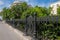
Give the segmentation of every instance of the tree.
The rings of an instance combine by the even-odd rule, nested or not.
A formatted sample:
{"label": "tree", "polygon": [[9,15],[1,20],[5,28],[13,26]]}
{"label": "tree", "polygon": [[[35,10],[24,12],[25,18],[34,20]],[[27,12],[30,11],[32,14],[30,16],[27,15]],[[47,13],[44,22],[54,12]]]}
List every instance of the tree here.
{"label": "tree", "polygon": [[3,12],[2,10],[3,15],[3,19],[9,19],[9,16],[11,12],[10,9],[6,8],[3,8]]}
{"label": "tree", "polygon": [[34,7],[30,7],[29,9],[24,12],[23,11],[22,18],[24,18],[28,15],[29,15],[33,16],[35,12],[37,15],[37,17],[46,16],[48,15],[47,8],[43,7],[40,7],[36,6]]}
{"label": "tree", "polygon": [[37,13],[37,15],[38,17],[43,16],[47,16],[47,8],[43,7],[39,7],[37,6],[34,8]]}
{"label": "tree", "polygon": [[20,18],[23,12],[27,10],[28,8],[28,6],[26,2],[22,2],[24,3],[17,4],[11,7],[12,12],[14,12],[15,16],[15,18]]}
{"label": "tree", "polygon": [[60,17],[60,5],[57,9],[57,15],[59,15]]}
{"label": "tree", "polygon": [[52,7],[49,7],[47,10],[48,15],[51,15]]}
{"label": "tree", "polygon": [[20,19],[22,14],[24,13],[22,12],[24,12],[30,8],[29,4],[28,6],[26,2],[24,2],[14,5],[12,5],[11,8],[3,8],[2,14],[3,13],[2,15],[4,19],[8,18],[9,19],[14,19],[12,18],[16,19]]}

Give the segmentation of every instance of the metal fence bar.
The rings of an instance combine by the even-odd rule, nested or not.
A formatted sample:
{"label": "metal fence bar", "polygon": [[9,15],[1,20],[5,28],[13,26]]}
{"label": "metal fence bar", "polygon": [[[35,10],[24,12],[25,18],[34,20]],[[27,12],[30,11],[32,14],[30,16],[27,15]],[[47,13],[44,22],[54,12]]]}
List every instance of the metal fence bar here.
{"label": "metal fence bar", "polygon": [[36,32],[37,34],[36,30],[37,32],[36,27],[36,22],[37,18],[36,17],[36,13],[34,13],[34,21],[33,19],[34,23],[33,26],[34,30],[33,33],[34,31],[33,36],[33,40],[38,40],[36,39],[37,37],[37,36]]}
{"label": "metal fence bar", "polygon": [[[28,14],[24,20],[23,19],[13,19],[13,20],[8,20],[8,21],[12,21],[13,22],[13,26],[15,26],[15,22],[18,21],[18,25],[20,25],[20,23],[25,23],[24,30],[26,35],[32,35],[33,36],[33,39],[32,40],[37,40],[38,37],[37,35],[40,35],[37,33],[37,23],[39,23],[39,24],[45,24],[46,23],[46,24],[52,22],[52,23],[56,23],[57,27],[58,27],[58,23],[60,20],[59,16],[46,16],[46,17],[40,17],[40,18],[37,18],[36,13],[34,13],[34,15],[33,15],[33,19],[28,19],[29,17]],[[30,27],[31,25],[32,24],[32,27]],[[31,28],[34,30],[31,30]],[[39,31],[42,31],[39,29]],[[30,23],[29,20],[31,21]],[[39,26],[40,27],[40,25]],[[30,31],[28,32],[28,31]],[[31,17],[32,18],[32,17]],[[32,22],[32,23],[31,23]],[[39,22],[40,22],[40,23]],[[33,34],[33,35],[32,34]]]}

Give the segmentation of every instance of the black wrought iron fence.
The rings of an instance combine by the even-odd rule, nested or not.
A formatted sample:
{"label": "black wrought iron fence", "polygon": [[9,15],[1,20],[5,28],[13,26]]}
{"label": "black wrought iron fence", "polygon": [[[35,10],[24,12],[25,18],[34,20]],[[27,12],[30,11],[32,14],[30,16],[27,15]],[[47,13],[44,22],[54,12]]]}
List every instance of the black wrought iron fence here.
{"label": "black wrought iron fence", "polygon": [[[49,40],[50,39],[51,40],[53,38],[53,40],[58,39],[56,37],[60,32],[60,26],[59,28],[60,24],[60,16],[49,16],[41,17],[37,18],[35,13],[34,16],[30,16],[26,17],[23,21],[23,19],[19,19],[7,20],[6,22],[10,24],[11,25],[12,25],[16,28],[21,29],[19,30],[25,31],[23,32],[27,35],[31,35],[30,36],[34,38],[31,40]],[[50,37],[51,35],[52,37]],[[58,32],[58,30],[59,30],[59,31]]]}

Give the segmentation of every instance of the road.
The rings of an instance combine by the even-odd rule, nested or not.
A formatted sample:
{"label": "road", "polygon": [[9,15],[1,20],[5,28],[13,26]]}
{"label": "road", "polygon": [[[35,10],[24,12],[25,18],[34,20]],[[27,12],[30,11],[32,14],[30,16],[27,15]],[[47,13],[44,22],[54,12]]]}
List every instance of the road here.
{"label": "road", "polygon": [[9,26],[4,23],[0,22],[0,40],[22,40],[19,35],[18,35],[12,30],[8,27]]}

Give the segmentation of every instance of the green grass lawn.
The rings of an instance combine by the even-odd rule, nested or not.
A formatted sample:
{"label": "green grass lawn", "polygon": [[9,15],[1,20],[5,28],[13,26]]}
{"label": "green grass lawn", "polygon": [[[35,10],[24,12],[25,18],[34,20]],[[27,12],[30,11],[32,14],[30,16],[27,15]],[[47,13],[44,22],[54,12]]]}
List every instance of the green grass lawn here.
{"label": "green grass lawn", "polygon": [[60,37],[58,37],[58,40],[60,40]]}

